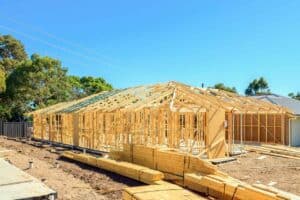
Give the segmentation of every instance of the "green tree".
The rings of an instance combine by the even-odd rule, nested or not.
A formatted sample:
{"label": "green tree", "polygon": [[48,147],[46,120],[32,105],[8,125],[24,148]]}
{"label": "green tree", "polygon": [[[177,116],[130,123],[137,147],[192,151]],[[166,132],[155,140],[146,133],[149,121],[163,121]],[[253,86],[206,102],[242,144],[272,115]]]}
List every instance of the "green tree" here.
{"label": "green tree", "polygon": [[106,82],[105,79],[104,79],[100,77],[95,78],[90,76],[85,76],[80,78],[80,81],[84,95],[85,96],[89,95],[103,91],[108,91],[113,89],[112,85]]}
{"label": "green tree", "polygon": [[294,99],[299,100],[300,100],[300,92],[295,93],[297,94],[291,93],[289,93],[288,96]]}
{"label": "green tree", "polygon": [[71,98],[72,99],[76,99],[90,95],[104,91],[108,91],[113,89],[113,87],[102,78],[100,77],[96,78],[89,76],[85,76],[81,77],[77,76],[68,76],[68,82],[70,90]]}
{"label": "green tree", "polygon": [[6,103],[5,102],[3,99],[0,99],[0,120],[4,120],[5,121],[12,118],[11,113],[11,109],[10,109],[11,107]]}
{"label": "green tree", "polygon": [[26,59],[27,57],[23,44],[21,42],[10,35],[1,35],[0,33],[0,93],[4,93],[6,86],[5,80],[8,75],[16,68],[19,62]]}
{"label": "green tree", "polygon": [[36,54],[32,55],[29,60],[27,57],[24,46],[20,41],[9,35],[0,35],[0,119],[11,120],[24,120],[24,113],[30,111],[63,101],[75,99],[106,90],[111,90],[113,87],[102,78],[70,76],[67,75],[67,69],[62,67],[60,61],[47,57],[42,57]]}
{"label": "green tree", "polygon": [[68,82],[70,90],[71,97],[69,98],[73,100],[73,99],[77,99],[85,96],[84,95],[84,94],[80,80],[80,77],[79,76],[75,76],[71,75],[69,76],[68,77]]}
{"label": "green tree", "polygon": [[8,77],[6,81],[7,86],[6,93],[7,97],[13,101],[12,108],[11,108],[13,112],[12,115],[21,115],[26,112],[36,109],[40,108],[66,100],[70,97],[68,81],[66,73],[67,73],[67,69],[61,67],[61,63],[57,60],[53,59],[49,57],[42,57],[36,54],[32,55],[30,60],[23,61]]}
{"label": "green tree", "polygon": [[0,94],[4,92],[6,87],[5,79],[5,75],[4,71],[0,69]]}
{"label": "green tree", "polygon": [[226,86],[222,83],[218,83],[214,85],[213,88],[226,91],[234,93],[237,93],[237,91],[235,87],[230,87]]}
{"label": "green tree", "polygon": [[269,94],[271,93],[269,88],[268,83],[265,78],[261,77],[259,79],[255,79],[250,83],[249,84],[245,91],[245,93],[247,96],[260,95],[265,94]]}
{"label": "green tree", "polygon": [[25,51],[24,45],[21,42],[10,35],[0,35],[0,68],[4,71],[7,76],[17,67],[18,62],[22,61],[26,59],[27,59],[27,55]]}

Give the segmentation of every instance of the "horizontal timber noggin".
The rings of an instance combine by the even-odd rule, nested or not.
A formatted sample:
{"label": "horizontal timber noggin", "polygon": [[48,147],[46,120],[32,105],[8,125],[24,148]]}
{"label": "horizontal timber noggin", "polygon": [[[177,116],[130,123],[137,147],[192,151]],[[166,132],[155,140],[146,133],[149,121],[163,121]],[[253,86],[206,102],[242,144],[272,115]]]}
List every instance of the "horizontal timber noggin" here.
{"label": "horizontal timber noggin", "polygon": [[220,90],[199,88],[172,81],[172,82],[101,92],[75,101],[61,103],[32,112],[34,124],[34,138],[102,151],[122,150],[129,144],[133,144],[164,148],[169,148],[207,158],[217,158],[227,156],[232,149],[232,145],[236,143],[250,142],[273,143],[289,145],[289,119],[293,118],[293,113],[287,109],[270,103]]}

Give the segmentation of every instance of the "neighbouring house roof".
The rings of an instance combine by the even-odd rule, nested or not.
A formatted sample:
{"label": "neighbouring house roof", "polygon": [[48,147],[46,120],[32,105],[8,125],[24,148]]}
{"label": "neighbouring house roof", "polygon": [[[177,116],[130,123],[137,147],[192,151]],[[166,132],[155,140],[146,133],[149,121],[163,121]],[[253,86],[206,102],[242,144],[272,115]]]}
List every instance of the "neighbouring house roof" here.
{"label": "neighbouring house roof", "polygon": [[286,107],[293,111],[295,115],[299,115],[300,117],[300,101],[287,97],[274,94],[270,94],[272,95],[268,95],[254,96],[254,98],[268,102],[285,107]]}

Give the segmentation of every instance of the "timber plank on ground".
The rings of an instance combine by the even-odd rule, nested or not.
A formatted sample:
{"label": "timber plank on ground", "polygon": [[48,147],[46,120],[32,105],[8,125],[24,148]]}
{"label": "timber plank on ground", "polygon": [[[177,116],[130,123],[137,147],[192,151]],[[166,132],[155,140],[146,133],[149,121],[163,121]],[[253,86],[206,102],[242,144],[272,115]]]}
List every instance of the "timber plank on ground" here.
{"label": "timber plank on ground", "polygon": [[203,200],[207,198],[205,198],[200,196],[190,191],[176,185],[172,184],[163,181],[160,183],[161,184],[136,187],[125,188],[123,191],[123,200],[176,200]]}
{"label": "timber plank on ground", "polygon": [[98,157],[99,158],[86,154],[79,154],[69,151],[67,151],[62,154],[63,158],[64,157],[74,160],[96,167],[122,175],[145,183],[150,184],[156,181],[162,180],[164,176],[161,172],[145,167],[131,163],[120,161],[118,161],[106,158]]}

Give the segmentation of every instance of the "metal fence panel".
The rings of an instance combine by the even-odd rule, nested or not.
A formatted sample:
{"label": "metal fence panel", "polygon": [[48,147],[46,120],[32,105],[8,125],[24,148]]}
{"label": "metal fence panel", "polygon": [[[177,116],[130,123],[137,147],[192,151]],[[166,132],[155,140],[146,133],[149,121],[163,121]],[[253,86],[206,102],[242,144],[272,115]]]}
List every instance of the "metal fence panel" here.
{"label": "metal fence panel", "polygon": [[17,138],[24,138],[29,137],[31,136],[32,124],[33,123],[27,122],[4,122],[0,121],[0,135],[3,135],[8,137]]}
{"label": "metal fence panel", "polygon": [[0,120],[0,135],[4,134],[3,133],[3,121]]}

